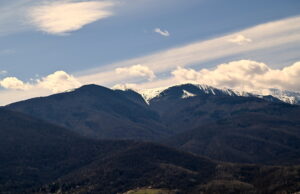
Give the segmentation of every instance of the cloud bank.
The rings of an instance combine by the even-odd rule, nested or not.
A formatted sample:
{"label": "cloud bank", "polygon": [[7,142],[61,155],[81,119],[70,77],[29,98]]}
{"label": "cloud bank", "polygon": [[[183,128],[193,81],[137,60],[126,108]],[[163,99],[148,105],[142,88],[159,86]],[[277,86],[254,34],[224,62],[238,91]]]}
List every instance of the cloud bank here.
{"label": "cloud bank", "polygon": [[179,67],[171,73],[179,83],[183,83],[187,82],[205,84],[223,88],[224,87],[237,89],[247,91],[263,90],[264,89],[274,88],[297,91],[300,91],[300,62],[297,62],[290,66],[280,69],[274,69],[270,67],[264,63],[248,60],[240,60],[218,65],[215,69],[202,69],[199,71],[189,68],[183,68]]}
{"label": "cloud bank", "polygon": [[88,24],[107,17],[111,16],[112,12],[108,10],[111,6],[115,5],[111,2],[103,1],[92,1],[74,2],[66,0],[63,0],[32,7],[28,12],[31,23],[35,26],[41,31],[46,32],[50,34],[61,35],[67,34],[69,32],[78,30],[84,26]]}

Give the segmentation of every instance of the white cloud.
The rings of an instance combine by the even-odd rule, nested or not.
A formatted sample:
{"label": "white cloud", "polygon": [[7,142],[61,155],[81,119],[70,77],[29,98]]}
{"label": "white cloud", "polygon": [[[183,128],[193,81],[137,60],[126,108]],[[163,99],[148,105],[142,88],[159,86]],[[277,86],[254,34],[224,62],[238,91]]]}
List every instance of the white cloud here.
{"label": "white cloud", "polygon": [[25,83],[17,78],[15,77],[7,77],[1,80],[0,81],[0,86],[6,89],[17,90],[25,90],[40,89],[47,90],[52,93],[64,92],[65,91],[69,89],[77,88],[77,87],[81,86],[81,84],[77,79],[63,71],[57,71],[39,80],[37,80],[33,83]]}
{"label": "white cloud", "polygon": [[[137,91],[141,91],[155,88],[156,89],[160,89],[164,88],[165,89],[169,87],[177,84],[181,84],[183,82],[179,82],[175,77],[171,77],[167,79],[157,79],[153,81],[148,82],[144,82],[130,83],[131,82],[120,84],[116,84],[110,88],[123,90],[130,89]],[[189,83],[191,83],[190,81]]]}
{"label": "white cloud", "polygon": [[7,77],[5,78],[4,79],[0,81],[0,86],[7,89],[24,90],[26,90],[32,87],[29,84],[25,83],[17,78],[15,77]]}
{"label": "white cloud", "polygon": [[247,38],[244,36],[240,34],[239,34],[234,37],[229,39],[228,41],[234,43],[238,44],[239,45],[247,44],[248,43],[252,42],[252,39],[248,38]]}
{"label": "white cloud", "polygon": [[0,86],[6,90],[0,90],[0,105],[5,105],[10,103],[35,97],[44,96],[50,95],[54,93],[64,92],[68,90],[80,87],[82,85],[74,76],[70,75],[63,71],[57,71],[53,73],[38,80],[32,80],[31,83],[26,83],[19,79],[15,77],[7,77],[1,80],[0,81]]}
{"label": "white cloud", "polygon": [[57,71],[45,77],[40,80],[38,80],[38,84],[35,86],[50,90],[54,93],[63,92],[69,89],[77,88],[77,87],[81,86],[81,83],[75,79],[72,75],[70,75],[63,71]]}
{"label": "white cloud", "polygon": [[294,63],[293,65],[286,67],[282,69],[274,69],[270,67],[264,63],[248,60],[242,60],[238,61],[234,61],[229,63],[219,65],[215,68],[211,70],[209,69],[202,69],[199,71],[192,69],[183,68],[179,67],[174,71],[172,73],[176,80],[180,83],[190,82],[211,85],[217,87],[226,87],[248,91],[262,90],[263,89],[274,88],[285,89],[289,90],[300,91],[300,62]]}
{"label": "white cloud", "polygon": [[118,90],[116,89],[121,90],[126,90],[133,89],[134,91],[135,87],[136,89],[138,85],[136,84],[127,83],[123,84],[117,84],[112,87],[112,89]]}
{"label": "white cloud", "polygon": [[166,37],[170,36],[170,33],[166,30],[164,30],[164,31],[159,28],[155,28],[157,29],[154,29],[154,33],[155,32],[163,36],[167,36]]}
{"label": "white cloud", "polygon": [[150,80],[153,80],[155,78],[155,74],[154,73],[149,67],[138,64],[139,65],[129,66],[131,67],[116,68],[115,72],[118,74],[125,74],[130,76],[139,77],[147,77],[149,81]]}
{"label": "white cloud", "polygon": [[49,2],[43,5],[35,6],[29,9],[29,17],[32,24],[36,26],[40,30],[52,34],[62,35],[72,31],[75,31],[79,29],[88,24],[107,17],[111,16],[112,12],[108,10],[113,4],[112,2],[104,1],[93,1],[73,2],[69,0],[58,1],[49,3]]}

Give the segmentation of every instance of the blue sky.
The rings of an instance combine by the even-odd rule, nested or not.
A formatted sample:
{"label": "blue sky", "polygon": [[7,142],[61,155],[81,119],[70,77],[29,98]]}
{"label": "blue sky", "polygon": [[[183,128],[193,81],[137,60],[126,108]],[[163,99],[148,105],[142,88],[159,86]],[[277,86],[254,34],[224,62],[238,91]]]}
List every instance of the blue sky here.
{"label": "blue sky", "polygon": [[[297,86],[298,67],[300,44],[300,2],[296,0],[190,0],[186,1],[180,0],[109,0],[105,1],[93,0],[42,0],[38,1],[30,0],[1,0],[0,5],[0,83],[2,87],[0,95],[3,104],[30,97],[46,95],[90,83],[94,83],[112,87],[117,84],[130,87],[146,88],[167,86],[173,83],[194,82],[212,85],[218,87],[230,87],[246,90],[255,90],[273,87],[290,90],[300,90]],[[238,74],[246,74],[247,80],[240,78]],[[276,81],[272,76],[284,78]],[[228,75],[221,79],[219,75]],[[262,73],[260,68],[265,69]],[[231,74],[233,69],[235,74]]]}

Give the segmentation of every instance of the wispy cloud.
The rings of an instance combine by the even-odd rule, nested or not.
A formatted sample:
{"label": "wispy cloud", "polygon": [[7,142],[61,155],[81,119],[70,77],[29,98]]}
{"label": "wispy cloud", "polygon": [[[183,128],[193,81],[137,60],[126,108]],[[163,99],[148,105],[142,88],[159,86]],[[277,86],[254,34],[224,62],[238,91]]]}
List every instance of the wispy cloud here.
{"label": "wispy cloud", "polygon": [[235,36],[234,37],[229,39],[228,41],[234,43],[241,45],[246,44],[252,42],[252,39],[248,38],[247,38],[244,36],[240,34]]}
{"label": "wispy cloud", "polygon": [[147,80],[153,80],[155,78],[155,74],[154,73],[149,67],[138,64],[130,67],[116,68],[116,70],[115,70],[117,74],[124,74],[129,76],[146,77],[149,79]]}
{"label": "wispy cloud", "polygon": [[[276,57],[273,52],[274,48],[277,52],[281,51],[282,55],[286,54],[290,60],[291,56],[288,54],[300,44],[300,17],[295,17],[259,25],[231,34],[208,40],[195,42],[190,44],[175,48],[170,49],[146,56],[132,59],[112,64],[105,65],[97,69],[93,69],[77,74],[82,83],[94,83],[111,86],[127,80],[127,77],[123,76],[116,76],[115,68],[125,68],[137,64],[150,68],[156,75],[163,74],[168,74],[178,66],[185,67],[200,65],[213,60],[239,55],[246,55],[251,53],[251,56],[262,55],[270,59]],[[228,41],[230,39],[236,36],[236,34],[243,34],[244,37],[251,37],[251,39],[255,40],[255,44],[246,44],[242,46],[238,46]],[[292,56],[297,58],[297,55]]]}
{"label": "wispy cloud", "polygon": [[160,28],[156,28],[155,30],[154,28],[154,32],[155,32],[161,35],[166,37],[170,36],[170,33],[166,30],[161,30]]}
{"label": "wispy cloud", "polygon": [[114,5],[114,3],[107,1],[86,1],[76,2],[68,0],[61,0],[63,1],[49,2],[42,5],[32,7],[28,12],[31,23],[35,26],[40,30],[46,32],[50,34],[60,35],[64,35],[70,32],[78,30],[84,26],[91,23],[104,18],[111,16],[113,13],[108,9]]}
{"label": "wispy cloud", "polygon": [[0,6],[0,36],[4,36],[10,34],[28,30],[30,28],[26,25],[23,24],[26,23],[25,14],[27,9],[27,5],[33,2],[32,0],[15,0],[13,1],[8,1],[4,3],[4,4]]}

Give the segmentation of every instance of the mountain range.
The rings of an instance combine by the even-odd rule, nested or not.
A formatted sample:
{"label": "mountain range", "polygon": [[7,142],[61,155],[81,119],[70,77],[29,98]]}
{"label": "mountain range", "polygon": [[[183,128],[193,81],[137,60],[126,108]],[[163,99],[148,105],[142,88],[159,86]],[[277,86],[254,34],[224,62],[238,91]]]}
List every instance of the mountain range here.
{"label": "mountain range", "polygon": [[[209,94],[224,93],[222,94],[233,96],[255,97],[273,100],[278,101],[278,100],[291,104],[300,104],[300,93],[295,91],[282,90],[274,88],[260,90],[256,90],[249,92],[234,89],[226,88],[221,89],[206,85],[196,84],[192,84],[197,87],[203,92]],[[125,85],[118,85],[114,87],[114,89],[125,90],[133,90],[141,95],[144,99],[147,102],[156,97],[160,95],[163,91],[168,89],[168,87],[155,88],[151,89],[137,89],[129,87]],[[182,97],[187,97],[190,95],[196,95],[192,93],[191,92]],[[191,84],[182,84],[185,85],[193,85]],[[176,85],[179,86],[181,85]]]}
{"label": "mountain range", "polygon": [[244,96],[238,95],[230,90],[221,90],[212,87],[186,84],[168,88],[146,102],[140,94],[131,90],[112,90],[98,85],[87,85],[72,91],[45,97],[31,99],[6,106],[5,109],[17,111],[59,126],[67,128],[80,135],[96,139],[114,139],[151,141],[168,145],[218,160],[230,162],[259,163],[266,164],[297,163],[298,159],[300,143],[300,121],[298,115],[300,115],[300,107],[283,102],[274,97],[268,97],[262,98],[251,95]]}
{"label": "mountain range", "polygon": [[260,96],[205,86],[189,84],[183,84],[152,92],[150,97],[132,90],[115,90],[95,85],[87,85],[71,91],[22,101],[0,108],[0,190],[6,193],[118,193],[133,192],[144,189],[161,189],[170,193],[265,193],[296,192],[300,190],[300,148],[300,106],[284,102],[273,96]]}

